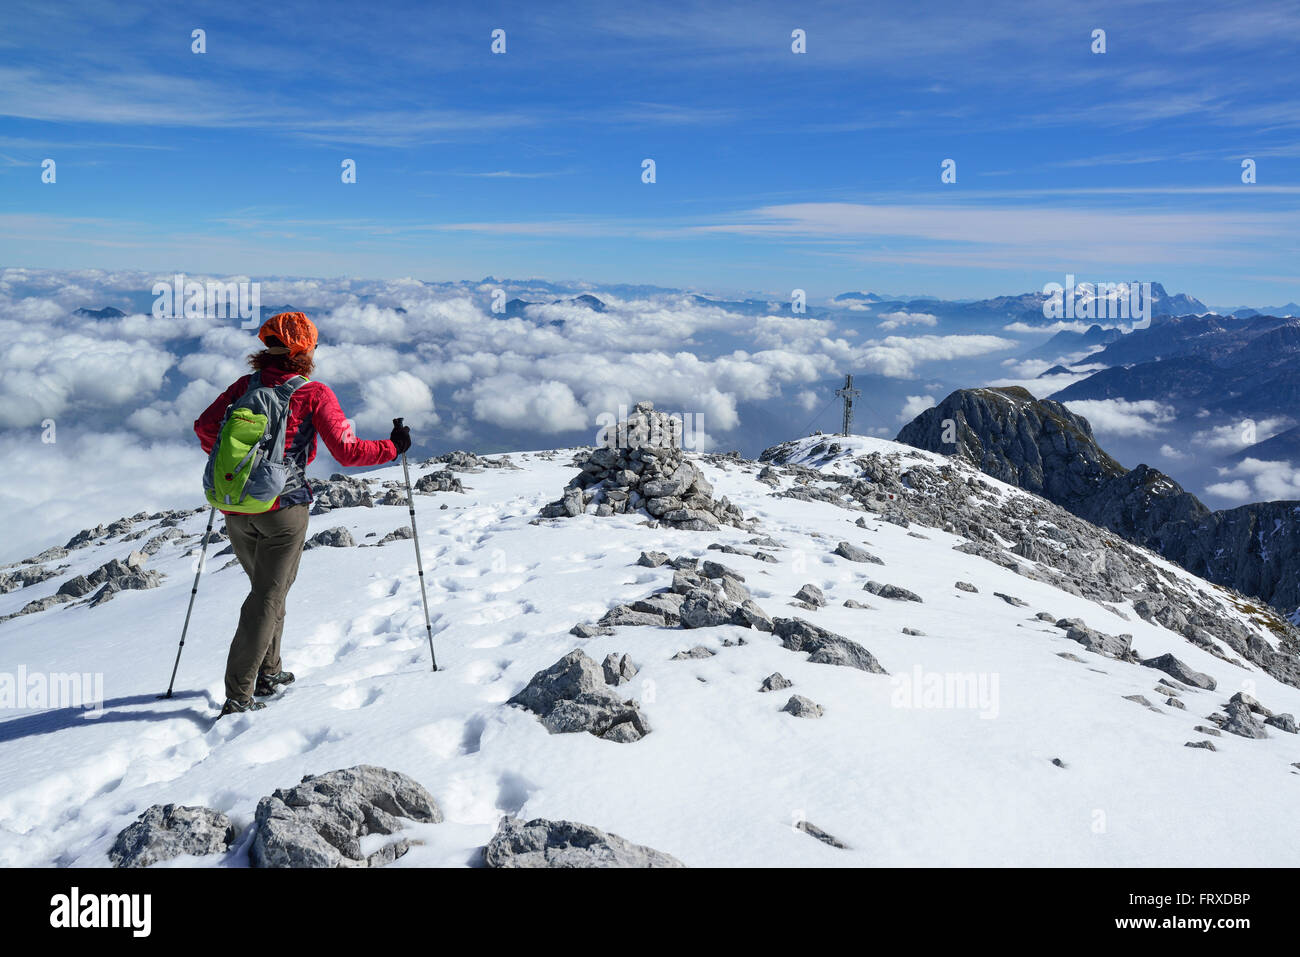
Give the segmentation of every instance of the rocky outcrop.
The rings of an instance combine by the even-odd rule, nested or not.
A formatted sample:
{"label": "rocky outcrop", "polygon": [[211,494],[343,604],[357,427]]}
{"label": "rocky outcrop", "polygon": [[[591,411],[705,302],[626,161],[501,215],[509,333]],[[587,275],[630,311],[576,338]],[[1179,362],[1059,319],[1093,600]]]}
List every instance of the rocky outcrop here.
{"label": "rocky outcrop", "polygon": [[1037,494],[1081,517],[1159,553],[1202,578],[1259,598],[1287,614],[1300,605],[1300,577],[1293,574],[1300,560],[1300,501],[1254,503],[1214,513],[1165,473],[1144,464],[1128,471],[1099,447],[1088,421],[1054,400],[1038,399],[1021,387],[957,390],[937,406],[920,414],[900,431],[896,440],[933,452],[962,457],[993,477]]}
{"label": "rocky outcrop", "polygon": [[441,492],[451,492],[464,493],[464,488],[462,482],[448,466],[442,469],[430,472],[420,477],[414,484],[414,492],[422,494],[431,494]]}
{"label": "rocky outcrop", "polygon": [[901,601],[923,602],[922,598],[914,592],[903,587],[892,584],[875,582],[870,580],[863,585],[863,590],[882,598]]}
{"label": "rocky outcrop", "polygon": [[812,583],[805,583],[794,595],[795,600],[804,607],[812,609],[823,607],[827,604],[825,595],[819,587]]}
{"label": "rocky outcrop", "polygon": [[534,819],[526,822],[506,816],[484,851],[483,860],[488,867],[499,868],[672,868],[685,866],[674,857],[646,846],[634,844],[618,835],[605,832],[589,825],[561,820]]}
{"label": "rocky outcrop", "polygon": [[643,513],[658,525],[690,530],[714,530],[721,525],[748,526],[740,510],[725,497],[715,500],[711,484],[680,448],[680,422],[672,416],[654,411],[652,402],[640,402],[628,419],[605,430],[605,444],[579,455],[575,462],[582,470],[569,483],[560,499],[543,507],[540,514],[544,518],[574,517],[591,510],[598,516]]}
{"label": "rocky outcrop", "polygon": [[328,481],[313,480],[309,483],[313,499],[311,514],[322,514],[337,508],[358,507],[371,507],[375,504],[367,481],[340,473],[334,473]]}
{"label": "rocky outcrop", "polygon": [[636,701],[622,700],[612,692],[599,665],[579,649],[575,649],[548,668],[536,673],[526,686],[506,703],[520,706],[538,715],[542,724],[551,734],[583,732],[618,743],[634,742],[650,732],[650,726]]}
{"label": "rocky outcrop", "polygon": [[840,541],[833,553],[854,562],[884,565],[883,561],[863,548],[846,541]]}
{"label": "rocky outcrop", "polygon": [[320,547],[355,547],[356,543],[348,529],[342,526],[338,526],[318,532],[307,540],[304,546],[304,550]]}
{"label": "rocky outcrop", "polygon": [[823,714],[825,709],[807,697],[795,694],[791,696],[781,710],[796,717],[811,718],[820,718]]}
{"label": "rocky outcrop", "polygon": [[807,653],[809,662],[845,666],[876,674],[888,674],[869,651],[856,642],[799,618],[776,618],[774,622],[774,632],[786,649]]}
{"label": "rocky outcrop", "polygon": [[142,546],[141,551],[148,555],[156,554],[167,542],[184,538],[184,533],[177,527],[168,527],[161,532],[153,536]]}
{"label": "rocky outcrop", "polygon": [[799,830],[834,848],[841,849],[847,849],[847,845],[823,829],[805,820],[800,820],[795,826]]}
{"label": "rocky outcrop", "polygon": [[[58,590],[58,594],[75,598],[84,596],[111,582],[131,579],[140,574],[140,560],[134,564],[118,559],[112,559],[86,575],[74,576],[63,583]],[[148,580],[122,587],[155,588],[161,578],[157,573],[152,573]]]}
{"label": "rocky outcrop", "polygon": [[29,614],[38,613],[58,605],[72,600],[70,596],[56,594],[31,601],[26,604],[18,611],[0,618],[0,622]]}
{"label": "rocky outcrop", "polygon": [[151,806],[120,833],[107,854],[115,867],[144,867],[183,855],[201,856],[226,853],[236,837],[235,829],[227,815],[210,808],[168,804]]}
{"label": "rocky outcrop", "polygon": [[1233,700],[1227,706],[1225,710],[1227,718],[1221,727],[1228,732],[1243,737],[1260,739],[1268,737],[1264,724],[1253,715],[1249,705],[1239,700]]}
{"label": "rocky outcrop", "polygon": [[938,405],[921,413],[901,430],[896,441],[943,454],[960,456],[994,477],[1060,504],[1089,496],[1105,480],[1124,473],[1125,469],[1098,446],[1088,421],[1058,402],[1037,399],[1022,387],[956,390]]}
{"label": "rocky outcrop", "polygon": [[133,552],[127,561],[113,559],[103,564],[87,575],[76,575],[65,581],[55,594],[66,600],[82,597],[95,592],[88,602],[92,605],[97,605],[109,600],[118,592],[125,590],[138,590],[158,587],[163,577],[159,572],[142,568],[145,557],[144,552]]}
{"label": "rocky outcrop", "polygon": [[448,470],[465,473],[478,473],[490,469],[520,469],[513,462],[509,455],[502,455],[496,458],[488,458],[465,450],[455,450],[427,459],[419,464],[425,468],[440,464]]}
{"label": "rocky outcrop", "polygon": [[606,683],[613,687],[629,682],[639,671],[628,655],[624,654],[609,653],[602,663],[602,672]]}
{"label": "rocky outcrop", "polygon": [[577,624],[571,633],[583,638],[609,633],[616,626],[637,626],[680,627],[690,629],[731,625],[771,632],[773,620],[752,598],[744,583],[745,577],[722,563],[680,556],[671,560],[661,553],[642,553],[637,564],[652,567],[672,567],[673,576],[671,585],[628,604],[618,604],[607,611],[595,625]]}
{"label": "rocky outcrop", "polygon": [[422,786],[404,774],[374,766],[362,765],[314,776],[309,774],[295,788],[279,789],[259,802],[255,815],[256,831],[249,853],[251,866],[272,868],[382,866],[407,853],[412,843],[402,838],[366,855],[361,848],[361,839],[369,835],[392,835],[403,829],[402,819],[425,823],[440,823],[443,817],[434,800]]}
{"label": "rocky outcrop", "polygon": [[1216,680],[1210,676],[1194,670],[1170,653],[1141,661],[1142,665],[1160,670],[1182,683],[1194,687],[1213,691],[1216,687]]}
{"label": "rocky outcrop", "polygon": [[1134,656],[1131,651],[1132,635],[1128,634],[1112,635],[1105,634],[1090,627],[1078,618],[1059,619],[1055,624],[1066,632],[1065,637],[1080,644],[1088,651],[1121,660],[1131,660]]}
{"label": "rocky outcrop", "polygon": [[60,572],[55,569],[50,569],[40,565],[30,565],[30,564],[8,573],[0,573],[0,594],[37,584],[44,581],[57,576]]}
{"label": "rocky outcrop", "polygon": [[907,527],[911,522],[964,538],[954,549],[984,559],[1018,574],[1116,610],[1128,602],[1143,619],[1162,625],[1207,652],[1229,662],[1248,661],[1283,682],[1300,688],[1300,630],[1264,604],[1172,571],[1146,551],[1044,499],[1029,495],[1007,494],[965,468],[899,452],[874,452],[847,459],[840,453],[835,471],[824,471],[799,464],[826,444],[819,441],[810,451],[807,439],[767,449],[760,458],[766,462],[784,462],[779,471],[797,483],[830,489],[828,500],[849,511],[863,513],[857,524],[866,526],[866,517]]}

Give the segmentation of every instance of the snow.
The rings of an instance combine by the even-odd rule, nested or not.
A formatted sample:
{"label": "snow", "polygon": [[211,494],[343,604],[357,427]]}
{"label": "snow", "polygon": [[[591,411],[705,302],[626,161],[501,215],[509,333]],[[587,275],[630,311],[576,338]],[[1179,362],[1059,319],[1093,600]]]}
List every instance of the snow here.
{"label": "snow", "polygon": [[[1300,741],[1273,728],[1265,740],[1213,737],[1217,753],[1183,746],[1236,689],[1246,690],[1275,711],[1300,712],[1300,692],[1253,668],[1228,664],[1167,631],[952,549],[961,539],[937,529],[901,529],[825,503],[774,497],[751,463],[701,465],[710,481],[760,526],[707,533],[647,528],[630,516],[532,521],[575,472],[564,449],[555,457],[516,452],[517,469],[460,474],[468,491],[415,498],[440,672],[431,672],[413,548],[408,540],[377,547],[307,550],[287,611],[283,659],[299,678],[261,712],[216,720],[228,644],[247,585],[241,570],[209,555],[173,699],[157,700],[170,672],[195,566],[193,550],[169,542],[146,566],[167,573],[158,589],[122,593],[97,608],[64,606],[0,623],[0,673],[102,672],[106,699],[100,718],[78,710],[10,710],[0,722],[0,865],[104,866],[116,833],[154,803],[205,804],[230,814],[242,835],[230,855],[171,864],[242,867],[257,799],[312,774],[368,762],[410,774],[433,794],[447,821],[410,827],[421,842],[393,867],[472,865],[503,814],[578,820],[670,853],[692,866],[1032,865],[1161,866],[1294,865],[1300,821],[1293,811]],[[698,630],[629,627],[583,642],[568,628],[668,584],[672,571],[635,565],[642,549],[712,558],[736,569],[769,615],[802,617],[865,645],[891,675],[809,663],[768,634],[732,626]],[[549,735],[532,714],[504,704],[531,676],[577,646],[599,662],[610,651],[628,652],[641,671],[619,692],[638,698],[654,730],[641,741],[622,745],[583,734]],[[1088,653],[1034,613],[1045,610],[1109,633],[1130,632],[1143,658],[1169,652],[1219,681],[1217,692],[1185,691],[1186,712],[1168,708],[1153,690],[1161,672]],[[405,508],[375,506],[312,516],[309,534],[343,524],[358,542],[372,542],[407,522]],[[854,454],[894,451],[921,462],[949,460],[879,439],[823,436],[803,440],[799,459],[813,465],[815,444],[838,441],[846,451],[819,466],[851,474]],[[705,549],[712,542],[741,545],[755,534],[782,541],[775,564]],[[88,571],[140,544],[117,541],[72,552],[68,574]],[[958,703],[925,697],[933,682],[967,681],[987,697]],[[911,588],[925,603],[887,601],[861,591],[867,578]],[[0,596],[0,615],[57,589],[58,579]],[[886,566],[854,564],[830,553],[840,539],[867,546]],[[830,605],[812,612],[787,605],[806,581],[825,590]],[[778,710],[796,692],[826,708],[820,719],[797,719]],[[837,850],[792,827],[804,817],[850,846]],[[1164,562],[1162,568],[1242,618],[1205,583]],[[757,693],[760,680],[777,670],[795,683],[787,692]],[[708,659],[669,661],[697,643],[718,652]],[[998,497],[1024,494],[981,475]],[[997,590],[1029,602],[1019,609],[994,596]],[[192,537],[204,528],[201,513],[183,525]],[[367,476],[400,481],[400,465]],[[867,602],[874,611],[842,607],[846,597]],[[1144,694],[1160,713],[1123,699]],[[957,579],[976,584],[978,595],[954,589]]]}

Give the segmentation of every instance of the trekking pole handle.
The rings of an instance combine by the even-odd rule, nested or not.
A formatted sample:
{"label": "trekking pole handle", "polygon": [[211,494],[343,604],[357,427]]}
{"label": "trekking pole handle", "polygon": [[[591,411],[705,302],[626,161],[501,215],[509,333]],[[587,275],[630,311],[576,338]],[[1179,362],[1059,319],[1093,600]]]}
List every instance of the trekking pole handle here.
{"label": "trekking pole handle", "polygon": [[403,423],[403,417],[397,417],[392,420],[395,428],[401,428]]}

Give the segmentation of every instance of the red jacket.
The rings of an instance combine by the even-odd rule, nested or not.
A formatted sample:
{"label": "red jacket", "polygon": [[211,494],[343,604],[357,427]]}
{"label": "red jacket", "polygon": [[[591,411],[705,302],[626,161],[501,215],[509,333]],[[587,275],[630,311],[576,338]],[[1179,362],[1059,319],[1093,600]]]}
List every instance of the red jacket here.
{"label": "red jacket", "polygon": [[[295,439],[304,442],[305,460],[299,461],[303,468],[316,457],[316,434],[320,435],[331,455],[343,466],[359,466],[378,465],[394,460],[399,454],[391,440],[361,440],[357,438],[333,391],[322,382],[309,381],[294,392],[289,403],[289,415],[286,431],[286,454],[294,448]],[[222,421],[229,405],[247,392],[250,375],[244,375],[224,391],[195,421],[194,428],[205,453],[210,453],[218,438]],[[269,367],[261,372],[263,383],[274,387],[293,377],[293,373]],[[310,489],[308,485],[303,501],[310,501]],[[281,507],[278,498],[273,508]],[[305,428],[306,432],[300,437],[299,432]]]}

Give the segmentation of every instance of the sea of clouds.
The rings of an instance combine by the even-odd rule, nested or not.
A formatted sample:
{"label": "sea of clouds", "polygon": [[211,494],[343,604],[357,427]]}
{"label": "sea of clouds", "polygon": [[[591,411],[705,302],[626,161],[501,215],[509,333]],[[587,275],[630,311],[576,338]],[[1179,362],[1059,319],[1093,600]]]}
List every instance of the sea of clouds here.
{"label": "sea of clouds", "polygon": [[[262,317],[286,305],[309,313],[320,329],[316,376],[335,389],[361,437],[386,437],[393,416],[405,416],[422,454],[458,448],[492,451],[586,444],[592,441],[599,418],[642,400],[696,417],[701,448],[740,448],[748,454],[798,433],[819,408],[825,410],[844,371],[898,381],[898,397],[874,431],[892,432],[902,412],[918,410],[921,378],[938,365],[1007,353],[1018,341],[988,334],[936,334],[926,318],[868,317],[852,312],[793,315],[774,304],[766,313],[703,300],[686,292],[494,281],[431,284],[416,280],[260,279]],[[246,370],[245,357],[259,345],[238,318],[171,318],[152,315],[155,283],[171,283],[173,276],[142,272],[0,269],[0,451],[12,480],[0,485],[1,561],[18,559],[88,526],[134,512],[197,504],[202,458],[191,423],[220,392]],[[536,303],[510,319],[492,311],[493,296],[501,290]],[[74,313],[109,305],[129,313],[123,318],[99,319]],[[327,475],[338,468],[322,446],[311,474]],[[566,300],[583,291],[600,296],[603,312]]]}

